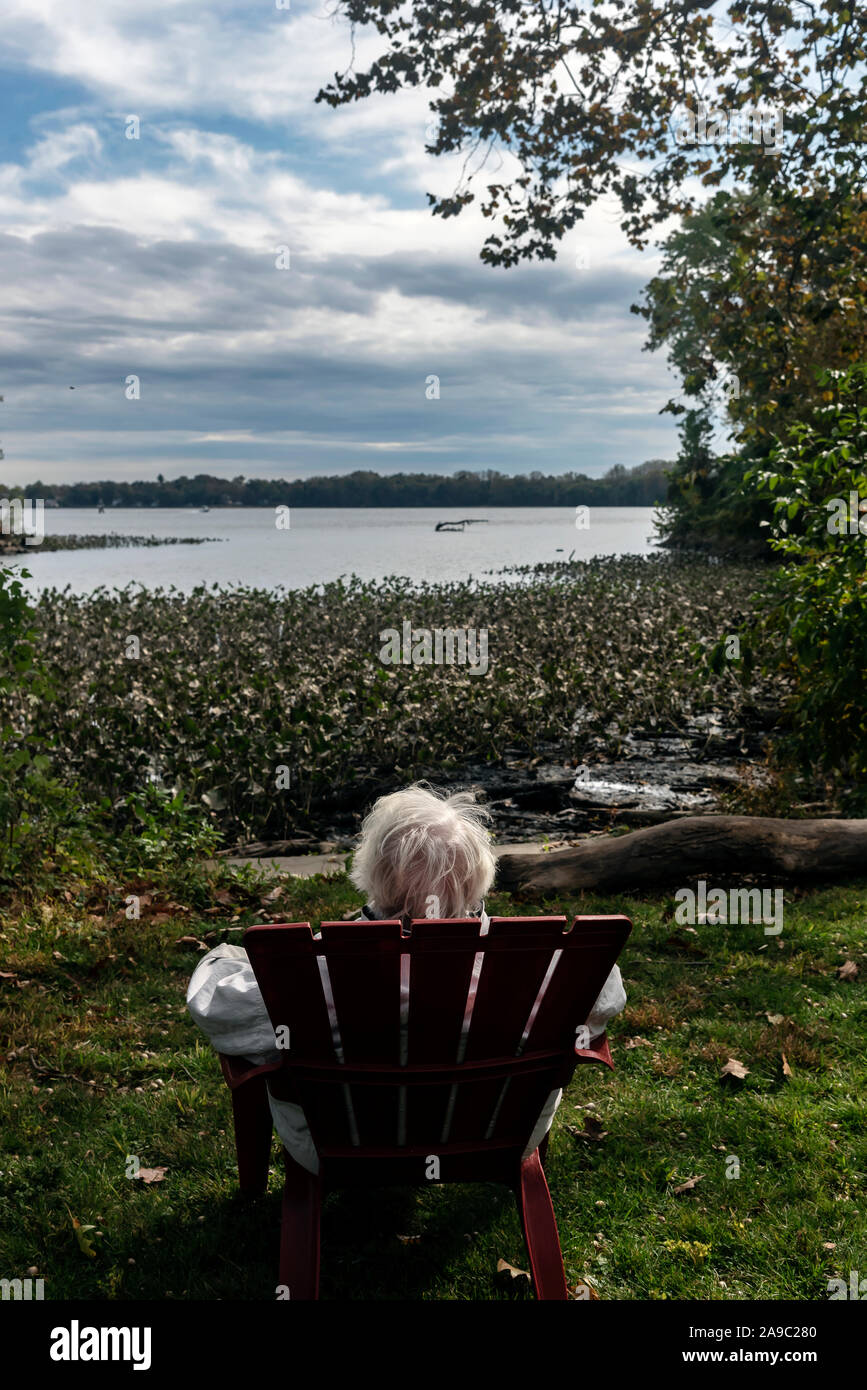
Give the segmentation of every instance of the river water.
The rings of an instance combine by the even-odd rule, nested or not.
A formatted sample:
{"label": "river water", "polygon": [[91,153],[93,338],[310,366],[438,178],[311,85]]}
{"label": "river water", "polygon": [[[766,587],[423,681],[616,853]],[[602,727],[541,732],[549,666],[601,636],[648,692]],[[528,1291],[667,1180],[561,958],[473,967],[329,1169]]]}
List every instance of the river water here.
{"label": "river water", "polygon": [[[120,588],[132,582],[149,588],[174,586],[185,593],[202,584],[300,588],[354,574],[367,581],[395,575],[431,582],[481,578],[504,567],[602,555],[651,553],[655,548],[652,508],[589,508],[589,526],[576,528],[575,508],[482,508],[468,513],[461,508],[291,509],[288,528],[279,529],[273,508],[218,508],[206,513],[191,509],[54,509],[44,511],[45,535],[108,535],[217,538],[204,544],[109,548],[48,552],[31,546],[21,561],[31,573],[28,591],[70,585],[75,592],[88,593],[99,587]],[[436,523],[469,515],[480,521],[459,532],[436,532]]]}

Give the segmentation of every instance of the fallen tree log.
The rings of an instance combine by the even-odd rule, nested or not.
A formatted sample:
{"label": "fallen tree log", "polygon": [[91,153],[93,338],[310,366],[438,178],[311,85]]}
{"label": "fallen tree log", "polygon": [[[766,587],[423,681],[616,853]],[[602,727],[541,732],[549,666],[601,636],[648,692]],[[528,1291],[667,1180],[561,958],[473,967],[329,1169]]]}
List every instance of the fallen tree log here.
{"label": "fallen tree log", "polygon": [[622,835],[589,838],[582,844],[557,851],[508,854],[499,858],[497,887],[527,892],[553,888],[623,889],[686,883],[699,877],[744,875],[796,879],[837,880],[867,874],[867,819],[784,819],[722,815],[685,817]]}

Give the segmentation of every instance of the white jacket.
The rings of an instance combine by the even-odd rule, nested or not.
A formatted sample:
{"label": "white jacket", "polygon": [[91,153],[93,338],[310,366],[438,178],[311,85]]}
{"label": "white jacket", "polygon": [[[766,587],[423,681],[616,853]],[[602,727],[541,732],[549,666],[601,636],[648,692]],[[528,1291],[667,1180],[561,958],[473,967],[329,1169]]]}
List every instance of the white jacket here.
{"label": "white jacket", "polygon": [[[218,1052],[248,1058],[255,1066],[280,1061],[286,1055],[275,1047],[275,1034],[246,951],[238,946],[224,942],[205,955],[194,970],[185,1001],[194,1020]],[[319,1173],[319,1159],[301,1106],[278,1100],[268,1094],[275,1130],[292,1157],[310,1173]],[[604,1031],[608,1021],[625,1008],[626,996],[619,969],[614,965],[586,1023],[593,1038]],[[562,1097],[562,1089],[550,1093],[524,1155],[531,1154],[549,1129]],[[481,914],[482,934],[487,934],[490,919],[483,910]]]}

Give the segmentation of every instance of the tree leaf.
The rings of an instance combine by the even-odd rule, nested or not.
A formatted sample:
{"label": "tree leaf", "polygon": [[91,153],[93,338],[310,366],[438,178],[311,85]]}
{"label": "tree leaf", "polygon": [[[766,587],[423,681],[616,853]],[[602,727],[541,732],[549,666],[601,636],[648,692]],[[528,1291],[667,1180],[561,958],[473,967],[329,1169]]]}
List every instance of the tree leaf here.
{"label": "tree leaf", "polygon": [[79,1248],[88,1258],[95,1258],[97,1253],[87,1233],[96,1229],[95,1225],[91,1224],[83,1224],[68,1211]]}
{"label": "tree leaf", "polygon": [[721,1078],[730,1077],[734,1079],[741,1080],[750,1074],[748,1068],[742,1063],[736,1059],[730,1057],[727,1061],[721,1072]]}
{"label": "tree leaf", "polygon": [[697,1184],[701,1181],[704,1175],[696,1175],[686,1180],[685,1182],[674,1188],[674,1195],[681,1195],[694,1189]]}
{"label": "tree leaf", "polygon": [[143,1182],[148,1185],[163,1181],[168,1170],[168,1167],[142,1168],[134,1175]]}

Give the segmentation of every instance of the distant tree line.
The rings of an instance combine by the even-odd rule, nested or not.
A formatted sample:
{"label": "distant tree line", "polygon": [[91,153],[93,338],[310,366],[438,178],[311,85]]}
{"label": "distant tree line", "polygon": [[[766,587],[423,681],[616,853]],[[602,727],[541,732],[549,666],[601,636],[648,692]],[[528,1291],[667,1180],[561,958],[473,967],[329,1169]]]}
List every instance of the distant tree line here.
{"label": "distant tree line", "polygon": [[465,509],[499,506],[651,506],[664,502],[668,485],[664,471],[672,465],[655,458],[630,469],[616,464],[600,479],[573,472],[552,476],[536,471],[515,477],[493,470],[473,472],[462,470],[452,475],[401,473],[385,476],[366,470],[343,475],[292,480],[272,479],[220,478],[205,474],[168,480],[160,474],[155,481],[106,481],[53,484],[37,481],[26,488],[8,491],[55,502],[62,507],[132,506],[185,507],[255,506],[338,507],[458,507]]}

